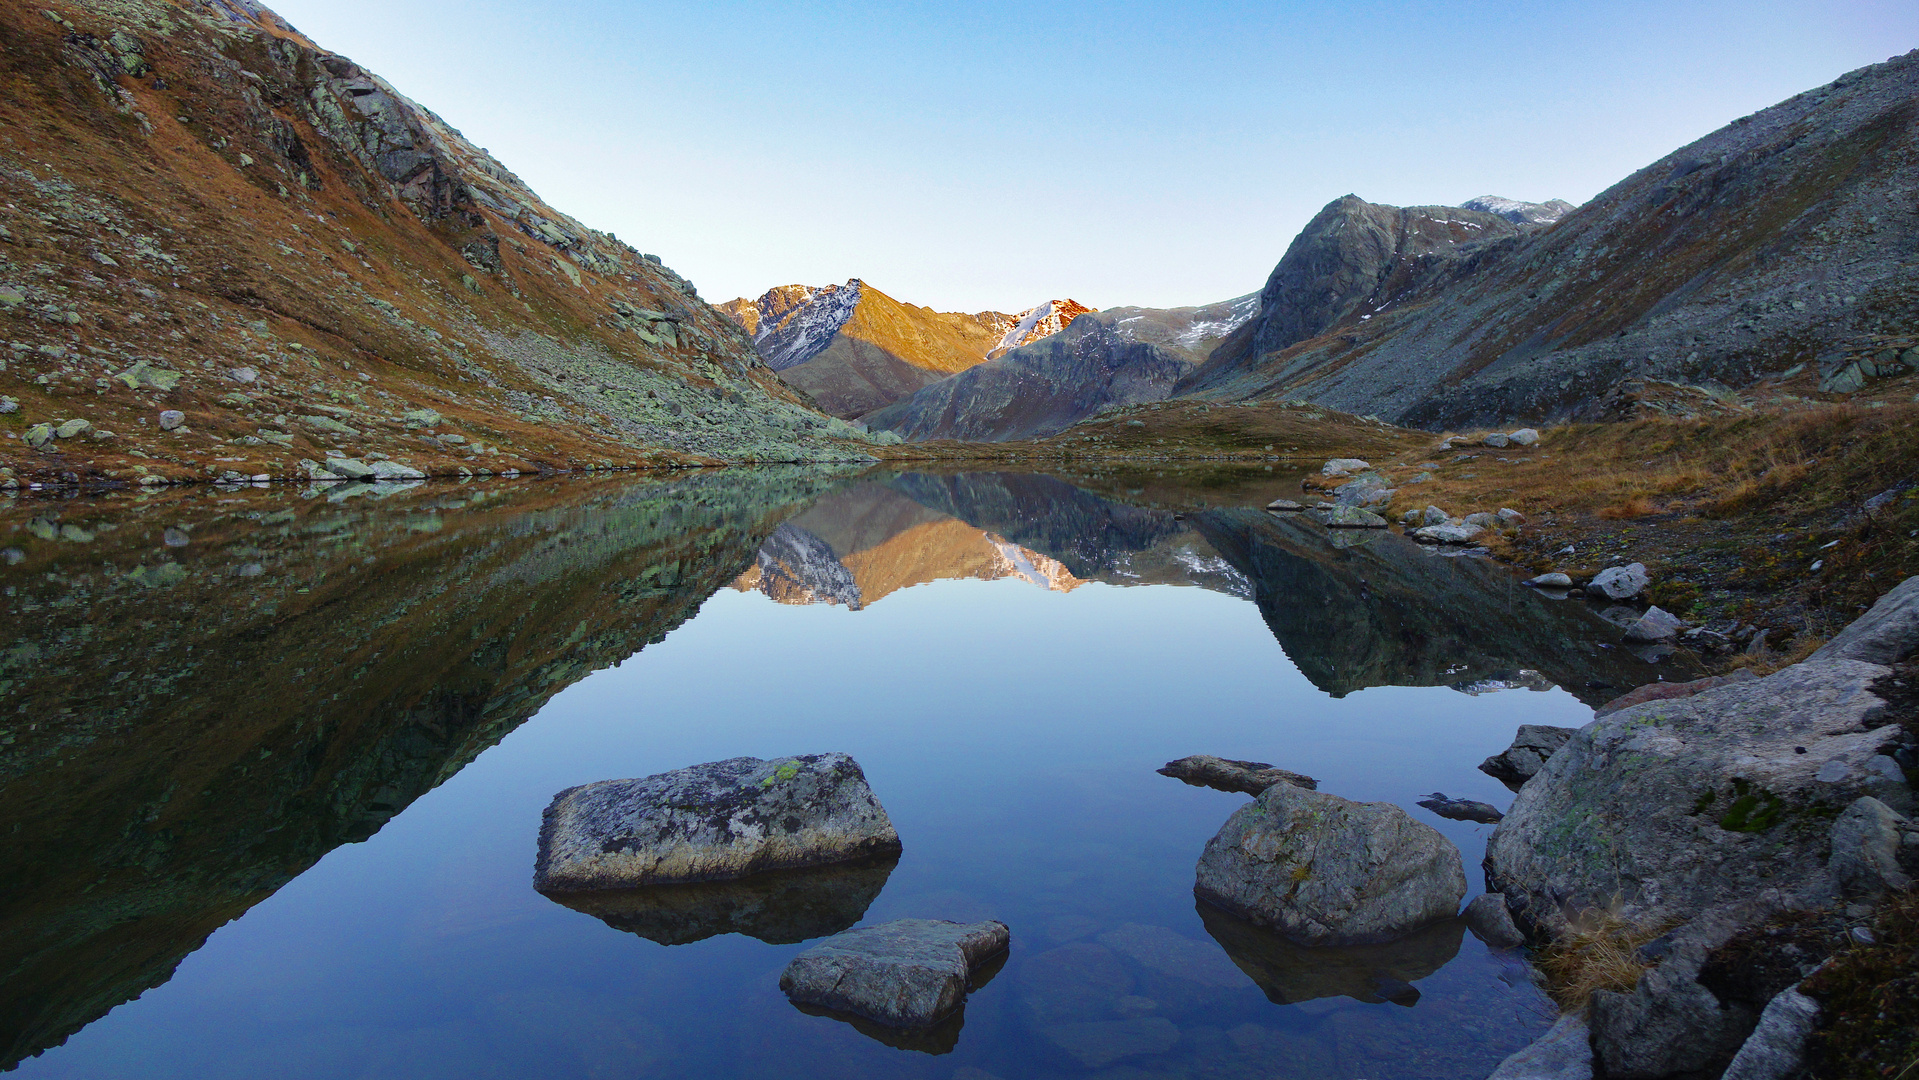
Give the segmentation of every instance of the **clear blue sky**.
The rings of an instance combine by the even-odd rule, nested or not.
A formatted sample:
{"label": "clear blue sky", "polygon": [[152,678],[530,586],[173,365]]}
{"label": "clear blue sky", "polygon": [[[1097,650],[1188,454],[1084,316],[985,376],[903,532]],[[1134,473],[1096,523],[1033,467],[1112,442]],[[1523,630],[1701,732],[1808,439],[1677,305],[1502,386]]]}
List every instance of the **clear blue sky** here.
{"label": "clear blue sky", "polygon": [[1065,295],[1096,306],[1200,304],[1257,290],[1298,229],[1326,202],[1350,191],[1380,203],[1455,203],[1480,194],[1582,202],[1631,172],[1728,121],[1919,44],[1919,5],[1907,0],[1575,3],[1299,2],[779,4],[737,0],[619,4],[610,0],[280,0],[271,6],[321,45],[363,63],[489,149],[558,208],[664,259],[715,301],[789,282],[820,284],[858,275],[897,298],[946,310],[1015,309]]}

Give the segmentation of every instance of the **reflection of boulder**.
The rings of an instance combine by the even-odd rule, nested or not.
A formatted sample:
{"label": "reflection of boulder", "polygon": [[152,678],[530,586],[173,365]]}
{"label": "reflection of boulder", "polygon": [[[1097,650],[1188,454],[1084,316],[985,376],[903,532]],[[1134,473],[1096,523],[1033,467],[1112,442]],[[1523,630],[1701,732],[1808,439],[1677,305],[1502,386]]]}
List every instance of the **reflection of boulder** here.
{"label": "reflection of boulder", "polygon": [[1462,920],[1450,919],[1435,923],[1393,942],[1369,945],[1307,947],[1292,942],[1274,930],[1260,927],[1202,901],[1196,905],[1206,929],[1233,961],[1277,1004],[1295,1004],[1326,997],[1343,996],[1370,1003],[1391,1002],[1411,1007],[1420,997],[1412,983],[1436,972],[1456,956],[1466,929]]}
{"label": "reflection of boulder", "polygon": [[774,944],[789,944],[835,934],[857,923],[884,886],[898,859],[890,857],[867,862],[802,870],[778,871],[732,881],[656,886],[636,889],[550,894],[550,899],[600,919],[613,927],[665,945],[684,944],[727,933],[738,933]]}

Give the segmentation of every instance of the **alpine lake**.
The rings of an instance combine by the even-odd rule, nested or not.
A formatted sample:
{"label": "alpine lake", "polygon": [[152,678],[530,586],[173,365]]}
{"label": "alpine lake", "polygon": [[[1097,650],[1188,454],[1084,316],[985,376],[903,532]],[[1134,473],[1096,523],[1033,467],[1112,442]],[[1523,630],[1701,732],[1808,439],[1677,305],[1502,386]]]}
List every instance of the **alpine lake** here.
{"label": "alpine lake", "polygon": [[[1273,1078],[1477,1080],[1548,1027],[1555,1013],[1522,952],[1489,948],[1455,918],[1383,946],[1307,949],[1194,900],[1195,860],[1245,795],[1185,785],[1154,770],[1191,753],[1267,762],[1317,778],[1321,792],[1399,805],[1458,844],[1475,895],[1488,825],[1443,819],[1416,804],[1434,792],[1508,807],[1513,795],[1475,767],[1526,723],[1581,726],[1595,705],[1647,681],[1688,677],[1678,659],[1628,651],[1614,625],[1583,600],[1541,596],[1498,562],[1258,510],[1299,478],[1266,470],[1102,476],[768,468],[394,485],[213,487],[6,500],[0,514],[0,1066],[34,1078],[636,1078],[640,1077]],[[855,757],[902,838],[898,863],[857,867],[810,891],[693,886],[670,906],[578,911],[531,888],[541,811],[562,788],[730,758],[835,752]],[[1006,922],[1012,947],[940,1029],[905,1034],[795,1008],[777,987],[782,968],[810,942],[848,927],[911,917]]]}

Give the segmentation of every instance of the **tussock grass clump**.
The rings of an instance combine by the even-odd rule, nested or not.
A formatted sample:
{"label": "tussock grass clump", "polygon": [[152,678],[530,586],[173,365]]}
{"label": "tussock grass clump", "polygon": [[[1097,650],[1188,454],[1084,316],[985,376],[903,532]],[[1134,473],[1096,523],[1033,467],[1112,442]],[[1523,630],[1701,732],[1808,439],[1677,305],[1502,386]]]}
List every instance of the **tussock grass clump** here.
{"label": "tussock grass clump", "polygon": [[1882,906],[1875,921],[1876,944],[1847,948],[1807,981],[1806,991],[1823,1005],[1820,1029],[1814,1035],[1811,1050],[1812,1075],[1824,1080],[1911,1080],[1919,1075],[1919,889],[1895,898]]}
{"label": "tussock grass clump", "polygon": [[1666,932],[1666,926],[1634,924],[1609,911],[1590,913],[1577,924],[1572,934],[1548,947],[1537,962],[1547,979],[1547,992],[1564,1012],[1583,1008],[1596,990],[1630,993],[1650,964],[1639,956],[1639,948]]}

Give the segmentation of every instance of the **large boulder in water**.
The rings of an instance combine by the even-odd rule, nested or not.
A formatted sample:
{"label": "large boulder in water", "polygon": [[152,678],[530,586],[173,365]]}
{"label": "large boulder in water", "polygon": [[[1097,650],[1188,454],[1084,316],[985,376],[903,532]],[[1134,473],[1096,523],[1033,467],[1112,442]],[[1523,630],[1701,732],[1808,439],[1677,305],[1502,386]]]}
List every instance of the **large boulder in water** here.
{"label": "large boulder in water", "polygon": [[940,920],[905,919],[836,934],[793,958],[781,975],[779,987],[797,1004],[852,1014],[890,1027],[910,1029],[931,1027],[960,1008],[976,973],[1009,948],[1010,934],[1005,924],[994,921],[964,924]]}
{"label": "large boulder in water", "polygon": [[539,840],[535,887],[542,892],[561,892],[733,879],[764,871],[820,866],[900,853],[899,835],[869,788],[859,764],[845,754],[833,753],[763,760],[743,756],[637,779],[603,781],[561,791],[546,809]]}
{"label": "large boulder in water", "polygon": [[1467,888],[1458,849],[1442,835],[1390,803],[1360,803],[1283,783],[1267,788],[1254,802],[1238,810],[1208,843],[1198,863],[1195,891],[1199,898],[1307,945],[1364,944],[1391,941],[1435,921],[1456,915]]}

